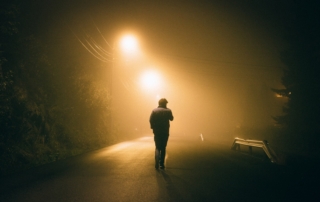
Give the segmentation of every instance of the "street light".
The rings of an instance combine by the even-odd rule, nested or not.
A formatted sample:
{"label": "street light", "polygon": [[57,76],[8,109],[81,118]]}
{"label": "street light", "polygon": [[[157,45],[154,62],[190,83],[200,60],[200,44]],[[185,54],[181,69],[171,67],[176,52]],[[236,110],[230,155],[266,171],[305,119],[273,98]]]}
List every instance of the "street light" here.
{"label": "street light", "polygon": [[101,44],[88,34],[84,37],[82,39],[75,34],[75,36],[84,48],[92,55],[99,60],[105,63],[111,63],[110,93],[111,101],[110,106],[114,106],[114,79],[116,62],[121,58],[120,55],[125,54],[123,60],[124,58],[128,59],[128,57],[136,56],[139,53],[138,48],[138,43],[136,38],[132,34],[128,34],[124,35],[116,40],[114,40],[113,46],[105,39],[98,27],[97,29],[98,31],[107,48]]}
{"label": "street light", "polygon": [[[121,92],[116,90],[118,86],[115,78],[118,77],[123,70],[122,66],[124,59],[127,60],[129,56],[131,57],[138,52],[138,43],[136,37],[130,34],[127,34],[123,36],[114,41],[112,49],[112,57],[111,78],[110,92],[111,98],[111,103],[112,110],[111,121],[114,126],[121,120],[118,116],[121,114],[121,108],[123,108],[123,106],[119,107],[122,102],[118,99],[121,98]],[[118,113],[119,111],[120,109],[120,113]]]}
{"label": "street light", "polygon": [[[112,86],[114,74],[115,64],[118,58],[117,56],[118,56],[117,52],[119,51],[119,53],[124,53],[126,58],[127,58],[136,54],[137,52],[138,54],[138,42],[136,38],[136,37],[131,34],[127,34],[123,36],[122,36],[119,41],[120,43],[114,43],[113,48],[113,53],[112,68],[111,77],[112,75],[111,84],[111,97],[112,95]],[[118,46],[119,44],[120,46],[119,48]],[[116,45],[114,44],[117,44],[117,47]]]}
{"label": "street light", "polygon": [[154,90],[158,88],[159,88],[160,84],[160,76],[157,72],[152,70],[148,70],[143,73],[140,78],[140,83],[143,88],[149,90]]}
{"label": "street light", "polygon": [[123,37],[122,38],[120,42],[121,50],[122,50],[126,53],[132,53],[137,51],[138,43],[136,38],[132,35],[126,35]]}

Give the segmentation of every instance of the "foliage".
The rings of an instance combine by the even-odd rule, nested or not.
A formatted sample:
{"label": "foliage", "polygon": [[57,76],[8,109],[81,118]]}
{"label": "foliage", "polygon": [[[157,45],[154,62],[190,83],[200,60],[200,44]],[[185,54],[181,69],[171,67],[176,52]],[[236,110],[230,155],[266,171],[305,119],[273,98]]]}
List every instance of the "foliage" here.
{"label": "foliage", "polygon": [[318,22],[319,8],[310,3],[295,3],[290,12],[291,22],[287,26],[286,38],[290,46],[287,50],[282,53],[282,61],[287,67],[284,71],[282,82],[284,89],[272,89],[277,93],[288,98],[288,102],[283,108],[284,115],[275,117],[276,122],[287,129],[287,133],[295,136],[299,136],[301,140],[304,139],[309,140],[309,147],[315,140],[319,140],[320,131],[320,127],[319,123],[320,119],[320,86],[318,76],[319,76],[320,58],[320,43],[319,32],[320,28]]}
{"label": "foliage", "polygon": [[110,120],[110,100],[109,91],[101,76],[102,67],[96,63],[84,62],[79,58],[65,52],[58,48],[53,50],[48,45],[49,40],[31,28],[26,16],[31,13],[21,10],[22,6],[13,2],[4,4],[0,11],[1,18],[0,31],[0,166],[1,174],[11,171],[53,161],[90,150],[99,148],[114,141],[112,134]]}

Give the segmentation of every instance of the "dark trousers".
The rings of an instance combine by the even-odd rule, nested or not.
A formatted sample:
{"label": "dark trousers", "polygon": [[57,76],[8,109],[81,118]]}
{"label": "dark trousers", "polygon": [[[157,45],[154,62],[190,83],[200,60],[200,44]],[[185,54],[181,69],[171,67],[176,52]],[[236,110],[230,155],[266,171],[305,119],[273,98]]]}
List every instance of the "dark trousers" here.
{"label": "dark trousers", "polygon": [[153,130],[154,134],[155,147],[155,160],[158,161],[159,161],[160,165],[164,165],[164,163],[166,152],[166,148],[169,135],[169,129],[163,129],[159,130]]}

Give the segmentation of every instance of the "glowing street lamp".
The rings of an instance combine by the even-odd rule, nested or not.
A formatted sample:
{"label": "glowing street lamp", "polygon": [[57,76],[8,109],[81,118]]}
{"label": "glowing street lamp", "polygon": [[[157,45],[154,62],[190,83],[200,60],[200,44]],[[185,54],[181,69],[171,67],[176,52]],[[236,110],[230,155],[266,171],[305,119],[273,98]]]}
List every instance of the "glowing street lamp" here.
{"label": "glowing street lamp", "polygon": [[[113,94],[112,91],[112,86],[114,74],[115,65],[117,56],[117,52],[119,53],[123,53],[128,57],[129,53],[131,55],[137,53],[138,51],[138,43],[137,39],[133,35],[129,34],[122,36],[119,41],[119,43],[114,43],[113,48],[112,72],[111,87],[111,95]],[[116,44],[120,45],[120,47],[116,46]]]}
{"label": "glowing street lamp", "polygon": [[138,43],[136,38],[132,35],[127,35],[123,37],[120,42],[121,50],[125,52],[126,53],[132,53],[137,51]]}
{"label": "glowing street lamp", "polygon": [[102,45],[96,42],[96,40],[92,37],[87,34],[86,33],[86,38],[82,39],[76,35],[75,36],[84,48],[92,55],[99,60],[106,63],[111,63],[111,79],[110,86],[111,104],[109,105],[113,106],[114,98],[114,80],[116,61],[118,61],[120,54],[124,53],[126,58],[130,55],[131,56],[136,56],[138,52],[139,54],[138,47],[138,42],[136,38],[132,35],[125,35],[119,39],[115,40],[111,46],[101,33],[98,27],[97,29],[99,33],[100,33],[101,37],[108,47],[108,49],[104,49]]}
{"label": "glowing street lamp", "polygon": [[140,78],[140,83],[143,88],[149,90],[154,90],[158,88],[159,88],[161,81],[160,76],[157,72],[149,70],[143,73]]}

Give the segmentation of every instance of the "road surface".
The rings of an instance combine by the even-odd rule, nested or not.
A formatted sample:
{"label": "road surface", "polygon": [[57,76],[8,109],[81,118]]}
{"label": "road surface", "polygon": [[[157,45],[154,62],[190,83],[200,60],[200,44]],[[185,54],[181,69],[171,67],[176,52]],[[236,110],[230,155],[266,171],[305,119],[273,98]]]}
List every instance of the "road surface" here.
{"label": "road surface", "polygon": [[147,201],[252,201],[317,201],[320,195],[319,166],[315,161],[294,161],[285,165],[272,164],[260,149],[255,149],[252,155],[246,152],[239,152],[230,150],[233,140],[230,140],[230,144],[221,144],[213,139],[189,138],[182,136],[171,136],[167,145],[166,170],[155,170],[154,165],[154,147],[152,135],[121,143],[82,155],[34,168],[24,172],[1,178],[0,201],[19,201],[23,202],[52,201]]}

